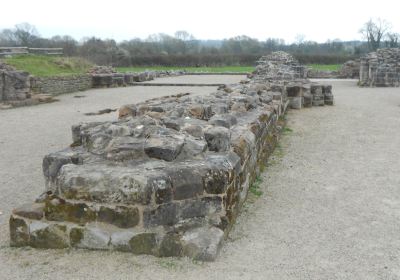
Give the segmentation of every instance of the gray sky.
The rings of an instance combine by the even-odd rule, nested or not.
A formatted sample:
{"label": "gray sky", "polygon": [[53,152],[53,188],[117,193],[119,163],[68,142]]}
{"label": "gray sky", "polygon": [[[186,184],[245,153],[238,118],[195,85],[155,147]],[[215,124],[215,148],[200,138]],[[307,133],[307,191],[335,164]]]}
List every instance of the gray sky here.
{"label": "gray sky", "polygon": [[291,1],[287,0],[269,1],[247,0],[243,1],[229,0],[199,0],[195,1],[183,0],[126,0],[98,0],[94,1],[76,0],[53,1],[47,0],[20,0],[16,1],[1,1],[0,29],[11,28],[18,23],[27,22],[36,26],[40,34],[44,37],[68,34],[79,40],[85,36],[94,36],[104,38],[112,38],[119,41],[136,37],[145,38],[150,34],[157,33],[165,33],[173,35],[176,30],[185,30],[192,34],[199,39],[218,39],[227,38],[239,35],[246,35],[263,40],[269,37],[282,38],[287,42],[293,42],[298,34],[304,34],[306,40],[324,42],[328,39],[336,39],[347,40],[360,39],[359,28],[370,18],[380,17],[392,23],[393,31],[400,32],[399,0],[360,1],[342,0],[327,1],[319,0],[313,0]]}

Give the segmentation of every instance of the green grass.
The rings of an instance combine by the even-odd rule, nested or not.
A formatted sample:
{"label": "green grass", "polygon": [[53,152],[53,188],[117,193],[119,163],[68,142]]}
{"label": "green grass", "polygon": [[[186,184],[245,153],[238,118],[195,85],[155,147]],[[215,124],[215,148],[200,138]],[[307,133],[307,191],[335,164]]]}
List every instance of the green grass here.
{"label": "green grass", "polygon": [[260,197],[263,193],[260,189],[260,185],[262,182],[262,181],[261,177],[258,176],[255,180],[253,184],[250,186],[249,191],[254,195],[257,197]]}
{"label": "green grass", "polygon": [[122,72],[142,72],[146,70],[185,70],[188,72],[198,72],[217,73],[230,72],[249,73],[255,70],[253,66],[232,66],[210,67],[178,67],[156,66],[141,66],[139,67],[116,67],[117,71]]}
{"label": "green grass", "polygon": [[313,70],[326,71],[339,71],[342,65],[340,64],[331,64],[327,65],[323,64],[310,64],[306,66],[308,66],[312,68]]}
{"label": "green grass", "polygon": [[71,57],[59,57],[51,56],[29,55],[22,55],[3,59],[4,62],[15,67],[15,68],[19,70],[26,71],[35,76],[41,77],[52,76],[60,76],[78,74],[86,73],[88,69],[93,65],[83,58]]}

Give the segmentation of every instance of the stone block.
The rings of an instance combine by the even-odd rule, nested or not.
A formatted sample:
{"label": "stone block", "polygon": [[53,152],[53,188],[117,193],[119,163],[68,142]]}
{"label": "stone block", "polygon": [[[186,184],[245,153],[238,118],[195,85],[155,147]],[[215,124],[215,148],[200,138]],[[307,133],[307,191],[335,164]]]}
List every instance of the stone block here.
{"label": "stone block", "polygon": [[67,233],[67,228],[65,225],[51,224],[45,223],[41,221],[32,221],[29,227],[30,242],[29,240],[30,246],[37,248],[49,248],[60,249],[69,247],[69,237]]}
{"label": "stone block", "polygon": [[229,150],[230,146],[230,130],[226,128],[222,127],[209,127],[204,131],[205,141],[206,139],[208,145],[208,149],[211,151],[220,152],[225,152]]}
{"label": "stone block", "polygon": [[30,245],[29,229],[29,225],[28,224],[24,219],[17,216],[12,215],[10,218],[9,222],[10,232],[10,245],[13,246],[25,246]]}
{"label": "stone block", "polygon": [[216,259],[222,244],[224,234],[222,230],[214,227],[208,228],[203,227],[190,230],[185,233],[182,238],[183,246],[183,250],[186,255],[196,260],[207,261],[213,261]]}

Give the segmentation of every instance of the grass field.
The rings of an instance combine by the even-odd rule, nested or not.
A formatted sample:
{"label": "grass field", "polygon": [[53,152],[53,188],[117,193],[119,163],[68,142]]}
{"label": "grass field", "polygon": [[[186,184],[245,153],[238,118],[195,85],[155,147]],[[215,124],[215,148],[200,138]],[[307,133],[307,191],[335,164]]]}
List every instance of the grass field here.
{"label": "grass field", "polygon": [[79,74],[86,73],[88,69],[93,65],[84,59],[75,57],[66,57],[44,56],[40,56],[24,55],[22,56],[16,56],[8,58],[1,59],[6,63],[15,67],[16,69],[26,71],[35,76],[43,77],[48,76],[57,76]]}
{"label": "grass field", "polygon": [[[4,62],[13,66],[19,70],[26,71],[36,76],[45,76],[68,75],[86,73],[88,69],[93,65],[86,60],[76,57],[65,57],[22,55],[24,56],[17,56],[3,59]],[[146,66],[141,66],[139,67],[116,67],[117,71],[122,72],[142,72],[146,70],[185,70],[188,72],[223,73],[226,72],[249,73],[255,70],[253,66],[230,66],[208,67],[186,67]],[[311,64],[306,66],[308,66],[315,70],[326,71],[338,71],[342,65],[338,64],[327,65],[317,64]]]}
{"label": "grass field", "polygon": [[232,66],[210,67],[176,67],[154,66],[144,66],[142,67],[117,67],[116,69],[120,72],[141,72],[147,70],[185,70],[188,72],[201,72],[216,73],[231,72],[248,73],[253,71],[255,67],[251,66]]}
{"label": "grass field", "polygon": [[308,66],[315,70],[324,71],[339,71],[342,65],[340,64],[331,64],[327,65],[323,64],[310,64],[306,66]]}

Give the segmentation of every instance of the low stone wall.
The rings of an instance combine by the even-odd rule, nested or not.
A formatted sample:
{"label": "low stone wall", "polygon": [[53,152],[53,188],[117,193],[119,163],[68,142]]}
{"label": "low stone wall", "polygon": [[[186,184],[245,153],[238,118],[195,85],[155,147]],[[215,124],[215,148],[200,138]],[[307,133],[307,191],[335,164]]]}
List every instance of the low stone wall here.
{"label": "low stone wall", "polygon": [[169,77],[183,75],[186,73],[182,71],[144,71],[146,72],[128,73],[119,73],[115,72],[107,73],[91,73],[92,79],[92,88],[112,87],[116,87],[127,86],[142,82],[154,80],[155,78],[164,77]]}
{"label": "low stone wall", "polygon": [[201,260],[210,261],[215,259],[224,239],[228,234],[247,196],[249,189],[274,149],[282,126],[280,119],[289,105],[298,108],[305,104],[320,106],[334,101],[329,87],[298,78],[300,66],[289,56],[278,53],[263,58],[252,78],[237,84],[222,87],[207,96],[192,96],[184,94],[153,99],[137,104],[125,105],[119,109],[119,121],[107,122],[83,123],[72,127],[72,145],[65,150],[47,155],[43,161],[43,170],[46,181],[46,191],[32,204],[28,204],[14,210],[10,218],[11,245],[44,248],[80,248],[127,251],[136,254],[149,254],[159,256],[187,256]]}
{"label": "low stone wall", "polygon": [[72,75],[70,76],[65,76],[43,77],[31,77],[30,82],[30,87],[32,92],[35,93],[48,94],[54,96],[62,94],[75,92],[82,91],[92,88],[92,79],[90,75]]}

